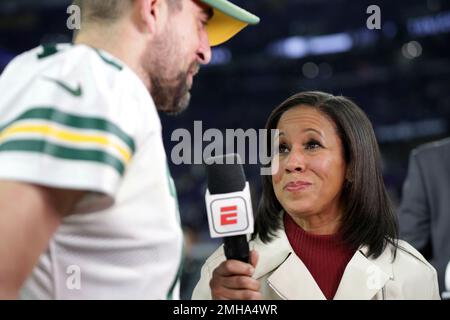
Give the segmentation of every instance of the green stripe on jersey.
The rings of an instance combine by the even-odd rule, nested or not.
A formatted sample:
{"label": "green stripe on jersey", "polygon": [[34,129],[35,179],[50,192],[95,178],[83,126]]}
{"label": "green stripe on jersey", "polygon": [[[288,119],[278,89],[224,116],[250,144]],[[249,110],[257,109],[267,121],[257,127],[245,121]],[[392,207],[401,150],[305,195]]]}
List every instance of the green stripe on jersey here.
{"label": "green stripe on jersey", "polygon": [[174,290],[176,286],[181,280],[182,273],[184,266],[184,260],[185,256],[184,247],[184,241],[182,241],[182,249],[180,261],[177,271],[176,275],[172,283],[166,296],[166,300],[173,300]]}
{"label": "green stripe on jersey", "polygon": [[42,46],[43,50],[42,52],[38,54],[38,59],[43,59],[59,52],[58,51],[56,44],[45,44],[43,45]]}
{"label": "green stripe on jersey", "polygon": [[113,123],[107,120],[99,118],[85,117],[71,114],[59,111],[54,108],[44,107],[38,107],[26,111],[6,125],[0,126],[0,132],[16,122],[22,120],[36,119],[41,120],[45,120],[80,129],[91,129],[103,131],[107,133],[113,134],[122,140],[130,149],[133,154],[135,151],[135,145],[134,140],[116,125]]}
{"label": "green stripe on jersey", "polygon": [[121,65],[117,62],[107,58],[99,49],[94,49],[102,60],[106,63],[112,66],[118,70],[118,71],[122,71],[123,67],[122,65]]}
{"label": "green stripe on jersey", "polygon": [[42,153],[58,158],[70,160],[77,160],[94,162],[111,166],[121,175],[124,173],[125,167],[122,161],[107,153],[99,150],[83,149],[78,149],[66,147],[51,143],[47,141],[39,140],[12,140],[4,143],[0,145],[0,152],[14,152],[12,151]]}

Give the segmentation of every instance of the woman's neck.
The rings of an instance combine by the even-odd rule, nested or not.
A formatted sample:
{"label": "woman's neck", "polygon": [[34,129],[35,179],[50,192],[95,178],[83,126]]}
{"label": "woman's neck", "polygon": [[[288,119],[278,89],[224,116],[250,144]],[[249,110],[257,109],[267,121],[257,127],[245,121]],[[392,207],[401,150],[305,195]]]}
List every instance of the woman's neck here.
{"label": "woman's neck", "polygon": [[325,214],[323,215],[319,214],[311,216],[301,217],[296,216],[286,213],[290,215],[293,221],[305,231],[311,234],[320,235],[329,235],[336,234],[339,230],[341,221],[340,219],[340,215],[331,215]]}

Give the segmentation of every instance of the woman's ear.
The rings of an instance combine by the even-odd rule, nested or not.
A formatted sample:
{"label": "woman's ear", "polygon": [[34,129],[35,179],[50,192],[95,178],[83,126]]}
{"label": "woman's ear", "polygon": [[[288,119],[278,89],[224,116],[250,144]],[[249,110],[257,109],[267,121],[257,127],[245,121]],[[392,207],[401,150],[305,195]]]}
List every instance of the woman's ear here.
{"label": "woman's ear", "polygon": [[352,170],[348,168],[347,168],[345,177],[345,181],[351,183],[352,183],[354,179]]}

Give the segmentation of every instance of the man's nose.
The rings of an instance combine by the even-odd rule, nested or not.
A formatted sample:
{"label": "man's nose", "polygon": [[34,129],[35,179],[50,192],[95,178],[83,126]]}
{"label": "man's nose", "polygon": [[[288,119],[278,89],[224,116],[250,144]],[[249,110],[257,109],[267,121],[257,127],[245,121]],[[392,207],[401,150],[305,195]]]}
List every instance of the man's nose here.
{"label": "man's nose", "polygon": [[212,54],[211,47],[209,43],[208,35],[205,29],[202,33],[201,31],[200,40],[200,44],[198,48],[197,53],[198,62],[201,64],[208,64],[211,60]]}

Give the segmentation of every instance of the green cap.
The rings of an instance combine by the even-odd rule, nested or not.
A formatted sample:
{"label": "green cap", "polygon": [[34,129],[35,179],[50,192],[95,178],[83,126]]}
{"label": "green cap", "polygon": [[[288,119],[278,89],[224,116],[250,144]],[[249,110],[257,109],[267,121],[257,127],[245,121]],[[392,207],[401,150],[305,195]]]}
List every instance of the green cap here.
{"label": "green cap", "polygon": [[260,18],[227,0],[200,0],[200,1],[213,9],[213,15],[209,21],[206,28],[211,46],[216,46],[227,41],[248,25],[254,25],[259,23]]}

